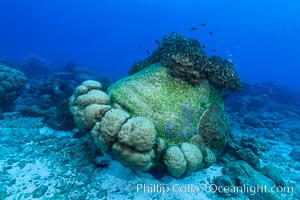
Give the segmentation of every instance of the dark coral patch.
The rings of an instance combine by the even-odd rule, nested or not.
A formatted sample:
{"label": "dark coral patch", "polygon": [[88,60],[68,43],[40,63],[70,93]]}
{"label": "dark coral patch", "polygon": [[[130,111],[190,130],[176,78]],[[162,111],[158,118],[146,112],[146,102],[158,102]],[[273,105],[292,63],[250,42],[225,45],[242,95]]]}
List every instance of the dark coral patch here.
{"label": "dark coral patch", "polygon": [[232,63],[217,56],[208,57],[203,50],[200,44],[197,40],[183,37],[183,36],[173,32],[171,35],[163,37],[161,45],[149,57],[144,60],[136,62],[129,71],[129,74],[133,74],[154,63],[161,62],[165,66],[170,69],[170,73],[174,76],[179,78],[191,84],[196,85],[200,83],[202,79],[206,79],[210,81],[210,83],[220,88],[237,92],[242,90],[242,84],[233,67]]}

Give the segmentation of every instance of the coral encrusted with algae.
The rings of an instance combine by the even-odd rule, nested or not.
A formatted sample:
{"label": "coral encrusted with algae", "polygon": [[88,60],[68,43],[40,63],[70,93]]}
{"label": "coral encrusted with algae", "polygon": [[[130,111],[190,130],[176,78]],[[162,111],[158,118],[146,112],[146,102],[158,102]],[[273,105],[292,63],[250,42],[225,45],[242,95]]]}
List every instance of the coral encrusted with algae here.
{"label": "coral encrusted with algae", "polygon": [[[113,157],[128,167],[140,171],[147,171],[153,168],[165,167],[173,177],[188,175],[199,168],[208,166],[214,163],[218,154],[227,141],[228,137],[227,120],[219,117],[214,118],[210,124],[209,115],[223,111],[223,105],[221,91],[213,87],[207,80],[203,80],[197,86],[193,86],[178,78],[174,77],[169,73],[167,68],[159,64],[155,64],[131,76],[122,79],[110,86],[106,92],[101,91],[101,84],[94,81],[86,81],[77,87],[70,101],[70,109],[78,126],[83,129],[90,131],[91,135],[97,146],[101,147],[103,151],[107,152],[111,151]],[[215,119],[223,119],[223,123],[218,123],[218,129],[208,127],[216,124]],[[203,117],[202,123],[205,133],[199,130],[199,123]],[[211,111],[212,104],[217,107]]]}
{"label": "coral encrusted with algae", "polygon": [[206,80],[202,80],[200,85],[194,86],[182,80],[172,76],[167,68],[158,63],[157,63],[135,74],[122,79],[109,87],[107,91],[108,94],[115,104],[115,106],[119,107],[126,111],[133,116],[143,116],[149,118],[155,125],[160,137],[164,139],[169,145],[178,145],[182,142],[190,141],[191,138],[198,133],[198,125],[201,116],[211,103],[218,104],[222,104],[222,99],[220,91],[216,89]]}
{"label": "coral encrusted with algae", "polygon": [[[172,176],[179,177],[190,174],[194,171],[214,164],[228,140],[230,130],[224,110],[222,94],[222,88],[235,90],[234,78],[226,77],[233,75],[230,71],[230,63],[215,57],[208,58],[199,48],[197,40],[190,40],[172,35],[172,39],[164,38],[164,46],[158,49],[164,53],[156,52],[154,58],[143,63],[148,65],[140,67],[128,76],[111,85],[106,91],[101,91],[101,84],[95,81],[86,81],[79,85],[70,100],[70,109],[78,126],[83,129],[89,130],[94,141],[105,152],[112,152],[112,156],[128,167],[138,171],[160,170],[165,167]],[[191,53],[194,57],[192,61],[185,57]],[[205,65],[210,65],[215,62],[215,68],[211,69]],[[233,85],[227,85],[228,81],[233,81]],[[218,70],[216,68],[227,68]],[[176,50],[177,54],[172,55]],[[177,43],[182,44],[177,47]],[[217,84],[226,84],[221,86]]]}
{"label": "coral encrusted with algae", "polygon": [[232,63],[217,56],[208,57],[197,40],[190,38],[186,38],[183,36],[173,32],[171,35],[163,37],[161,45],[150,56],[144,60],[134,63],[129,72],[129,74],[133,74],[152,64],[159,62],[170,69],[170,73],[174,76],[178,77],[194,85],[199,84],[202,79],[207,79],[212,84],[219,88],[238,92],[242,90],[242,84],[233,67]]}

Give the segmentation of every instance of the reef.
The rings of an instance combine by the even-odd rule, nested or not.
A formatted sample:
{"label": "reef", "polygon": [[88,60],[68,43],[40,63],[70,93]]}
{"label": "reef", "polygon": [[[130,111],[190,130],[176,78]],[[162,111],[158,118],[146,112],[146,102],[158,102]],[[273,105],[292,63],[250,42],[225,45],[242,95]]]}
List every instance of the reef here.
{"label": "reef", "polygon": [[90,131],[92,137],[96,144],[105,152],[112,152],[112,156],[128,167],[136,170],[143,171],[167,169],[172,176],[177,177],[188,175],[198,169],[213,165],[221,153],[229,138],[230,128],[224,110],[222,90],[226,89],[234,91],[240,91],[242,87],[241,83],[234,70],[232,63],[216,56],[207,57],[201,47],[198,41],[193,39],[187,39],[180,35],[174,33],[169,36],[164,37],[161,45],[151,56],[143,61],[137,61],[129,71],[130,76],[124,78],[111,85],[105,92],[102,88],[102,84],[95,81],[86,81],[76,88],[70,100],[70,110],[79,128]]}
{"label": "reef", "polygon": [[90,131],[91,136],[96,144],[105,152],[112,152],[112,156],[126,166],[139,171],[159,170],[166,169],[173,177],[180,177],[189,174],[198,169],[210,166],[216,162],[216,158],[221,152],[229,137],[229,127],[226,117],[223,113],[223,101],[221,91],[212,86],[207,80],[202,80],[196,87],[169,74],[169,69],[159,64],[154,64],[131,76],[124,78],[113,84],[104,93],[101,83],[89,80],[84,82],[76,88],[70,100],[70,110],[79,128]]}
{"label": "reef", "polygon": [[104,90],[101,83],[91,80],[85,81],[77,87],[70,100],[70,109],[78,127],[88,131],[96,144],[105,152],[111,152],[113,157],[129,168],[140,171],[147,171],[151,169],[159,171],[166,169],[173,177],[180,177],[191,174],[195,170],[213,165],[229,140],[230,128],[224,110],[222,90],[226,89],[234,91],[240,91],[242,87],[240,81],[235,72],[231,63],[216,56],[207,57],[201,48],[199,42],[193,39],[188,39],[174,33],[169,36],[164,37],[161,45],[150,57],[133,65],[129,72],[131,75],[116,82]]}
{"label": "reef", "polygon": [[176,33],[172,33],[171,35],[163,37],[162,42],[156,50],[147,58],[134,63],[129,71],[129,75],[133,74],[155,63],[159,62],[168,68],[169,68],[172,75],[197,86],[201,80],[205,79],[209,80],[210,83],[219,88],[229,90],[236,92],[240,92],[242,89],[242,84],[233,67],[233,64],[229,61],[217,56],[208,57],[197,40],[185,37]]}
{"label": "reef", "polygon": [[26,82],[26,78],[24,74],[20,71],[16,69],[0,64],[0,102],[1,104],[0,109],[8,109],[8,107],[10,107],[12,103],[18,96],[25,87]]}
{"label": "reef", "polygon": [[29,55],[25,57],[21,63],[17,65],[18,69],[23,72],[26,76],[27,77],[31,79],[40,79],[47,78],[50,74],[51,65],[45,60],[42,58],[36,55]]}
{"label": "reef", "polygon": [[[69,98],[73,93],[74,89],[85,80],[92,79],[101,81],[105,88],[110,84],[110,80],[103,76],[98,75],[95,73],[84,67],[80,66],[73,62],[69,62],[61,66],[55,66],[49,65],[49,70],[55,68],[56,71],[48,74],[40,74],[40,76],[34,77],[28,77],[26,87],[22,92],[22,94],[12,103],[12,109],[27,117],[43,117],[43,122],[47,124],[50,128],[57,130],[72,130],[76,126],[74,120],[69,111]],[[38,61],[37,58],[32,58],[29,56],[24,59],[28,61],[26,66],[23,61],[20,65],[14,64],[15,67],[19,69],[21,68],[25,70],[25,72],[29,72],[31,68],[29,63],[37,68],[37,71],[44,69],[47,62]]]}
{"label": "reef", "polygon": [[[96,122],[92,128],[84,128],[89,132],[72,127],[69,131],[53,130],[44,115],[24,116],[24,112],[3,113],[0,123],[0,152],[1,172],[0,199],[30,199],[34,198],[51,199],[156,199],[163,195],[165,199],[264,199],[268,200],[281,199],[299,199],[300,191],[300,147],[300,114],[300,96],[298,92],[293,93],[285,88],[279,87],[270,82],[251,84],[244,83],[243,92],[231,94],[225,101],[225,108],[215,100],[206,106],[204,98],[198,98],[205,107],[203,113],[199,112],[199,118],[194,117],[193,102],[184,103],[181,112],[172,111],[187,124],[191,118],[197,126],[190,126],[196,135],[190,134],[186,137],[178,137],[178,141],[174,141],[177,132],[173,131],[171,135],[162,135],[154,118],[142,116],[126,109],[125,103],[121,108],[119,98],[112,96],[101,84],[91,82],[83,83],[79,88],[90,88],[84,93],[78,95],[75,102],[74,111],[78,111],[83,120],[88,116]],[[55,96],[50,87],[45,89],[41,81],[32,88],[24,90],[20,96],[27,96],[15,102],[16,108],[22,105],[24,109],[30,105],[38,107],[38,112],[48,111],[49,107],[55,108],[56,103],[50,103],[43,95]],[[206,88],[210,81],[204,80],[199,86],[192,86],[168,73],[168,68],[157,64],[119,81],[119,85],[112,85],[110,89],[123,90],[127,82],[141,83],[142,76],[152,78],[159,70],[173,81],[191,88],[200,87]],[[88,95],[105,93],[108,97],[104,105],[112,107],[108,111],[91,113],[87,104],[92,102]],[[135,192],[136,187],[128,191],[128,183],[132,186],[142,184],[152,190],[176,187],[175,192]],[[222,138],[227,134],[229,126],[222,126],[224,117],[229,118],[230,126],[230,136],[224,148]],[[158,102],[160,98],[141,98],[144,93],[140,84],[141,91],[133,92],[142,94],[139,99],[147,103]],[[266,187],[267,192],[271,187],[277,187],[280,191],[270,193],[260,191],[259,186]],[[212,186],[220,188],[218,192],[201,192],[203,188]],[[174,85],[173,92],[161,93],[162,97],[180,91],[179,85]],[[57,112],[63,115],[70,110],[64,104]],[[199,190],[186,191],[188,183],[194,184]],[[62,126],[63,118],[54,119],[55,126]],[[90,108],[100,108],[101,102],[95,98],[96,105]],[[245,188],[237,191],[228,191],[228,188]],[[73,121],[73,116],[65,115],[69,122]],[[64,88],[62,94],[72,96]],[[72,85],[75,79],[65,79]],[[91,121],[87,120],[82,125],[89,125]],[[33,100],[39,100],[45,103],[38,104]],[[89,92],[101,88],[101,92]],[[206,95],[213,94],[204,90]],[[171,125],[166,131],[173,130]],[[63,73],[63,77],[71,75]],[[155,92],[164,90],[157,88]],[[158,187],[152,187],[154,182]],[[175,104],[172,100],[170,107]],[[31,91],[33,96],[28,96]],[[215,90],[217,97],[219,92]],[[148,171],[143,173],[136,171]],[[137,95],[133,98],[138,99]]]}

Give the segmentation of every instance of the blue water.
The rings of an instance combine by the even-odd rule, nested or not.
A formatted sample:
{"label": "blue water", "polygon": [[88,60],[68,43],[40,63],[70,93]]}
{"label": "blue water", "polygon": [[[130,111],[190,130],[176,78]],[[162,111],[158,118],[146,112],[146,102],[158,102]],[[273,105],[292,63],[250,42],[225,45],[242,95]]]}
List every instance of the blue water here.
{"label": "blue water", "polygon": [[[53,64],[62,64],[70,60],[104,74],[118,77],[127,75],[127,71],[133,62],[148,56],[146,50],[153,51],[157,46],[154,41],[158,40],[174,31],[181,33],[188,37],[197,38],[201,43],[206,45],[205,51],[209,55],[215,54],[231,60],[236,64],[236,70],[243,81],[255,82],[271,80],[294,89],[300,89],[300,53],[300,1],[296,0],[226,0],[207,0],[203,1],[189,0],[159,0],[29,0],[0,0],[0,7],[0,59],[17,61],[28,55],[37,54]],[[190,31],[193,26],[196,30]],[[207,26],[199,26],[203,23]]]}

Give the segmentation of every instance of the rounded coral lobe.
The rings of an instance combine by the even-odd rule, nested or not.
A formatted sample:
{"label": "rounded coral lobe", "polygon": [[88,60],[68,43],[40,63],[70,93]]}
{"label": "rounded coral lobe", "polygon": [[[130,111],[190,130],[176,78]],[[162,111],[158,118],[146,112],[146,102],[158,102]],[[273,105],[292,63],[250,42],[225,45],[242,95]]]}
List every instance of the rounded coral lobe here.
{"label": "rounded coral lobe", "polygon": [[20,71],[16,69],[0,64],[0,104],[1,102],[0,108],[4,109],[12,103],[18,96],[25,87],[26,82],[26,78],[24,74]]}

